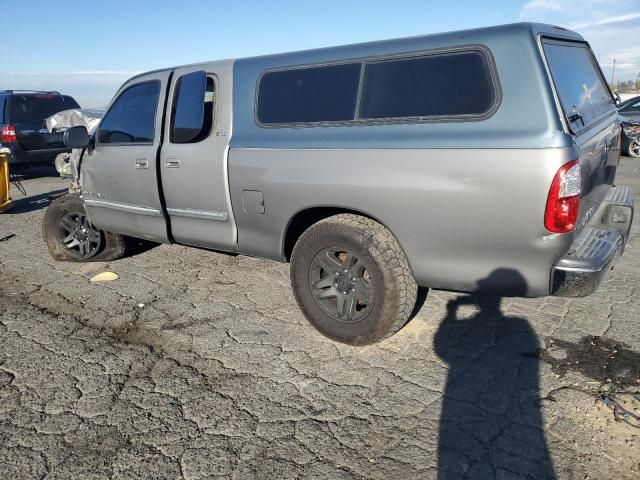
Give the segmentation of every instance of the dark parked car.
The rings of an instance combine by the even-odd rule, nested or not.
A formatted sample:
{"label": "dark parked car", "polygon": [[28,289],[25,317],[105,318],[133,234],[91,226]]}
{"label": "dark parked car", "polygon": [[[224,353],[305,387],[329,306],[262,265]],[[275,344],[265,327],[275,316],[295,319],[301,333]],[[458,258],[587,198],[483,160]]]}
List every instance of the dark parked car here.
{"label": "dark parked car", "polygon": [[0,144],[10,150],[10,164],[16,164],[29,165],[53,162],[58,154],[71,151],[62,143],[62,132],[56,133],[50,133],[46,128],[45,119],[54,114],[61,111],[80,107],[72,97],[52,91],[45,92],[37,91],[0,90]]}
{"label": "dark parked car", "polygon": [[640,129],[640,96],[636,96],[623,102],[619,105],[619,113],[622,117],[623,130],[622,139],[622,148],[628,155],[636,158],[640,157],[640,139],[637,134]]}
{"label": "dark parked car", "polygon": [[635,104],[639,102],[640,102],[640,95],[632,97],[620,102],[618,106],[619,109],[625,108],[631,104]]}

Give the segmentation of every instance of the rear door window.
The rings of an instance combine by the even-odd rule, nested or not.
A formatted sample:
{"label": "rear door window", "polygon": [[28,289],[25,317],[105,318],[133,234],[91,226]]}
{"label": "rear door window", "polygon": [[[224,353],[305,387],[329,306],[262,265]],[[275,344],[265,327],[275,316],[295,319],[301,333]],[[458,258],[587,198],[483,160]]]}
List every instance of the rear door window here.
{"label": "rear door window", "polygon": [[98,143],[103,144],[148,143],[153,143],[155,134],[155,121],[160,89],[160,82],[152,81],[135,85],[125,90],[116,100],[104,117],[99,127],[98,136]]}
{"label": "rear door window", "polygon": [[553,81],[566,118],[573,132],[578,132],[588,126],[607,113],[611,113],[616,110],[615,102],[595,61],[588,46],[583,43],[567,43],[548,41],[542,42]]}
{"label": "rear door window", "polygon": [[72,97],[55,94],[31,94],[25,95],[15,94],[9,97],[9,107],[8,115],[10,122],[15,124],[39,122],[61,111],[72,109],[80,108],[76,101]]}
{"label": "rear door window", "polygon": [[170,139],[172,143],[194,143],[203,140],[209,136],[213,122],[215,94],[215,85],[213,77],[208,77],[204,71],[198,71],[181,76],[176,82],[171,119],[171,130]]}

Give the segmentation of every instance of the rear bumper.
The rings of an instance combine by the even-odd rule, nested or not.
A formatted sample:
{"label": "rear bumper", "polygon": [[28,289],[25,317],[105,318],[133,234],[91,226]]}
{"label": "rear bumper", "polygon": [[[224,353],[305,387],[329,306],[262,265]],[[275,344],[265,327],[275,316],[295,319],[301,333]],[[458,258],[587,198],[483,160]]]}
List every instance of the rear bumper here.
{"label": "rear bumper", "polygon": [[556,262],[553,268],[551,278],[551,294],[556,296],[577,297],[586,296],[595,292],[610,271],[615,265],[624,251],[633,219],[634,209],[634,197],[629,187],[618,186],[612,188],[594,216],[594,221],[583,229],[573,242],[568,252]]}
{"label": "rear bumper", "polygon": [[14,165],[30,165],[46,163],[52,163],[58,154],[63,153],[68,153],[72,150],[65,148],[59,148],[35,150],[23,150],[19,147],[7,145],[6,144],[2,146],[8,147],[11,151],[9,158],[9,164]]}

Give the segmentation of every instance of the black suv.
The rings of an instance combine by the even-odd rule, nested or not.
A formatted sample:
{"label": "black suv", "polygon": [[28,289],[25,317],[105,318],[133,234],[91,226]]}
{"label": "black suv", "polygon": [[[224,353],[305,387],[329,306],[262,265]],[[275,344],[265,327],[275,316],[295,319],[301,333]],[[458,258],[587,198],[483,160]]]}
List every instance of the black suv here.
{"label": "black suv", "polygon": [[49,133],[45,124],[45,119],[58,112],[70,109],[81,108],[73,98],[54,91],[34,91],[0,90],[0,146],[10,148],[9,162],[13,164],[30,165],[52,162],[58,154],[71,151],[64,146],[62,139],[62,133]]}

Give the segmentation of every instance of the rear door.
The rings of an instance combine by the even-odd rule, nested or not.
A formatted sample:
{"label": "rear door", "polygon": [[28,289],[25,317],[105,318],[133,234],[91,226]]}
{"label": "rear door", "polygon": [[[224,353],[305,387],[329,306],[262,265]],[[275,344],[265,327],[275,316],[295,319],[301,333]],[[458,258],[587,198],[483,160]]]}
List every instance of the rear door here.
{"label": "rear door", "polygon": [[552,39],[543,39],[543,47],[557,96],[568,131],[573,137],[578,150],[582,173],[582,187],[581,220],[579,228],[584,226],[592,216],[614,181],[619,158],[620,144],[620,129],[615,101],[607,85],[604,77],[587,43]]}
{"label": "rear door", "polygon": [[216,62],[206,66],[186,67],[175,70],[169,94],[165,138],[162,148],[160,167],[163,190],[173,238],[178,243],[228,251],[236,251],[236,230],[232,215],[227,178],[227,155],[231,133],[232,75],[232,62]]}
{"label": "rear door", "polygon": [[71,109],[80,108],[72,97],[57,94],[41,93],[36,94],[13,94],[8,97],[7,115],[9,124],[15,125],[17,140],[24,151],[65,148],[62,139],[62,134],[52,134],[48,132],[45,123],[45,119],[58,112]]}
{"label": "rear door", "polygon": [[161,143],[163,114],[167,88],[171,72],[166,71],[139,77],[123,86],[114,99],[94,135],[95,148],[84,156],[80,167],[82,191],[86,208],[93,223],[102,229],[160,242],[169,242],[167,226],[161,202],[157,172],[157,155]]}

